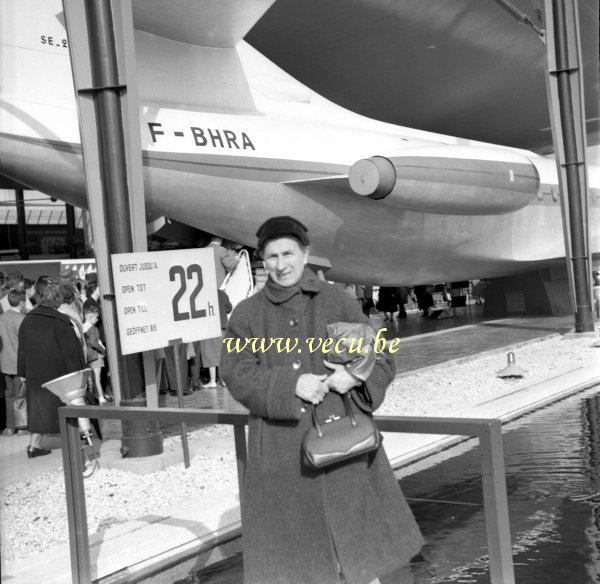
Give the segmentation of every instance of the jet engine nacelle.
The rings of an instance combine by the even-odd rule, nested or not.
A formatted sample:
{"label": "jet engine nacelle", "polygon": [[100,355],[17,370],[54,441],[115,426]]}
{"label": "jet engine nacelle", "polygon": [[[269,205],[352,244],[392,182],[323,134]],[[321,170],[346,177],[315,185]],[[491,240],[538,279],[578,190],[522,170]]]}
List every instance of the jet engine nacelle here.
{"label": "jet engine nacelle", "polygon": [[527,205],[535,196],[539,189],[540,181],[538,171],[528,158],[515,151],[481,147],[445,146],[406,148],[390,156],[375,156],[357,161],[349,170],[349,183],[355,193],[377,200],[385,199],[386,203],[409,210],[440,214],[481,215],[503,214],[516,211]]}

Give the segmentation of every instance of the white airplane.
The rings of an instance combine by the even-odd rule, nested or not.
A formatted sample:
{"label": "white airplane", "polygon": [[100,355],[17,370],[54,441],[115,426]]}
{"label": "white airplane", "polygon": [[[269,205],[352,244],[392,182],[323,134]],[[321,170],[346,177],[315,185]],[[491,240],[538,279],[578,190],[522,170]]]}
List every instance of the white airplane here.
{"label": "white airplane", "polygon": [[[365,118],[331,103],[292,78],[246,43],[242,38],[272,3],[263,1],[141,0],[133,4],[145,189],[149,222],[163,216],[252,247],[257,227],[268,217],[283,214],[294,215],[309,227],[315,264],[332,267],[326,277],[343,281],[394,285],[490,278],[564,263],[565,252],[555,160],[531,152],[401,127]],[[87,207],[76,105],[61,0],[0,0],[0,174],[80,207]],[[600,167],[588,167],[592,252],[600,253]]]}

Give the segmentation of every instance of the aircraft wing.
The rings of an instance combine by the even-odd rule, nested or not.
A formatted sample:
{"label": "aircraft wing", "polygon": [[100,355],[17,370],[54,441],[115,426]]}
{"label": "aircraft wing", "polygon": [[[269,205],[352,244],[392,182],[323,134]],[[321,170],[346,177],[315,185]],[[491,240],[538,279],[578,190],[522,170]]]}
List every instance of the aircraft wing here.
{"label": "aircraft wing", "polygon": [[301,189],[305,187],[308,188],[312,187],[323,188],[334,188],[345,189],[351,192],[348,175],[337,175],[333,176],[329,176],[303,180],[286,181],[283,184],[293,187],[297,187]]}
{"label": "aircraft wing", "polygon": [[246,34],[270,7],[274,0],[213,0],[213,2],[193,0],[133,0],[133,15],[135,29],[180,42],[211,47],[224,48],[234,47]]}
{"label": "aircraft wing", "polygon": [[[335,103],[368,117],[398,125],[476,140],[546,152],[551,151],[552,141],[545,86],[546,46],[531,29],[519,23],[492,0],[354,0],[287,0],[276,2],[244,39],[287,72],[319,94]],[[581,29],[588,145],[600,143],[600,113],[598,53],[599,41],[599,0],[579,0],[579,17]],[[525,11],[538,26],[544,27],[543,1],[538,0],[512,0],[512,4]]]}

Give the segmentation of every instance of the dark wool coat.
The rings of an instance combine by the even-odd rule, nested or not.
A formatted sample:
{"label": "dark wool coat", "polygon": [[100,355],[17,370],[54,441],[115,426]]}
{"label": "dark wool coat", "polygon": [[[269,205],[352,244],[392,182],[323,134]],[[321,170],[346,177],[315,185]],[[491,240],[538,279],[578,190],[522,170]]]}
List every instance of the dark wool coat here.
{"label": "dark wool coat", "polygon": [[31,433],[56,434],[60,433],[57,410],[64,404],[55,395],[40,385],[47,381],[87,367],[81,344],[74,331],[68,316],[46,306],[40,306],[31,311],[24,319],[19,331],[18,364],[18,374],[26,379],[26,395],[28,418],[28,428]]}
{"label": "dark wool coat", "polygon": [[377,306],[377,310],[384,312],[393,312],[397,311],[400,300],[398,293],[398,288],[394,287],[379,287],[379,298]]}
{"label": "dark wool coat", "polygon": [[[234,340],[255,337],[268,339],[278,337],[299,338],[298,348],[290,353],[273,349],[254,353],[248,347],[242,352],[230,351],[224,346],[221,373],[232,395],[250,410],[249,455],[244,485],[242,513],[245,584],[340,584],[338,564],[347,584],[365,584],[407,562],[422,546],[422,537],[394,476],[383,449],[320,471],[311,470],[302,462],[301,441],[312,424],[310,410],[295,394],[296,381],[302,373],[330,373],[323,363],[324,355],[321,351],[310,352],[305,340],[310,337],[327,338],[326,325],[335,322],[367,322],[357,303],[333,286],[321,281],[307,269],[298,287],[282,288],[269,281],[262,291],[240,303],[233,312],[226,335]],[[362,410],[376,409],[383,401],[386,388],[393,378],[394,368],[389,356],[381,354],[373,372],[359,392],[353,391],[353,397]],[[344,415],[344,406],[339,394],[331,391],[317,409],[319,418],[324,419],[330,414]]]}

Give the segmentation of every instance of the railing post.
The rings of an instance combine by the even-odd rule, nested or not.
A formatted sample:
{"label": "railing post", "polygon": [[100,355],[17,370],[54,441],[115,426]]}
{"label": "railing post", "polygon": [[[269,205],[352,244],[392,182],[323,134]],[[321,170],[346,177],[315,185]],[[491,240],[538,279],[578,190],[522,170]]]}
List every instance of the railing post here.
{"label": "railing post", "polygon": [[490,568],[491,584],[514,584],[515,580],[511,546],[508,506],[504,466],[501,420],[492,420],[487,428],[480,432],[479,436],[484,504]]}
{"label": "railing post", "polygon": [[[184,409],[183,392],[184,390],[182,382],[180,348],[181,350],[182,343],[181,339],[169,340],[169,347],[173,347],[175,376],[175,382],[179,408]],[[185,469],[190,467],[190,461],[189,446],[187,432],[187,426],[185,422],[181,422],[181,432],[183,453]]]}
{"label": "railing post", "polygon": [[80,440],[80,432],[77,418],[68,418],[62,413],[59,418],[61,433],[62,448],[69,533],[72,583],[77,584],[91,584],[91,576],[87,520],[83,474],[83,461]]}
{"label": "railing post", "polygon": [[234,425],[234,435],[237,463],[237,467],[239,491],[240,509],[242,508],[243,500],[243,488],[247,459],[247,449],[246,442],[245,425]]}
{"label": "railing post", "polygon": [[[68,516],[72,577],[73,584],[92,584],[83,475],[83,462],[77,418],[73,416],[119,419],[167,420],[172,423],[201,422],[233,425],[237,464],[240,507],[243,511],[243,488],[247,462],[247,452],[245,427],[248,422],[247,414],[219,411],[215,412],[158,408],[68,406],[59,410]],[[390,432],[447,434],[469,436],[478,436],[480,444],[481,468],[491,581],[492,584],[515,584],[511,545],[504,465],[501,420],[491,419],[430,418],[391,416],[376,420],[381,429]]]}

